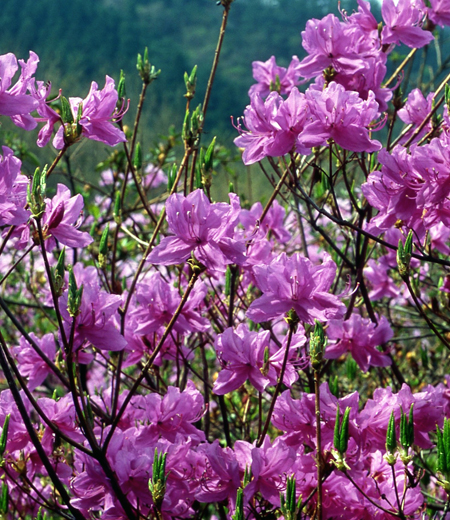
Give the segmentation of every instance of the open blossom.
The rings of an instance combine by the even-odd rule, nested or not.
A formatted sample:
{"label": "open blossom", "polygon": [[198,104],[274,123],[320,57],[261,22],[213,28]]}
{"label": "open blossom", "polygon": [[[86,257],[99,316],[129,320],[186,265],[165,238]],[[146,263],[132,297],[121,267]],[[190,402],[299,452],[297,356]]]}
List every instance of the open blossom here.
{"label": "open blossom", "polygon": [[[96,82],[92,82],[90,91],[88,95],[84,100],[80,98],[69,98],[70,105],[74,121],[78,122],[82,129],[81,135],[90,139],[102,142],[112,146],[126,141],[125,133],[112,123],[118,121],[123,117],[126,110],[117,111],[118,94],[115,88],[114,80],[108,76],[106,76],[105,86],[102,90],[98,90],[98,86]],[[65,128],[71,125],[67,123],[61,126],[57,132],[53,141],[53,145],[58,149],[62,149],[65,144],[64,136]],[[81,113],[81,117],[78,121],[78,112],[80,104],[82,108]]]}
{"label": "open blossom", "polygon": [[305,30],[302,33],[302,45],[309,55],[301,61],[297,68],[302,77],[311,78],[321,75],[323,71],[329,67],[333,67],[335,71],[347,74],[353,74],[359,70],[365,68],[364,62],[358,49],[353,48],[352,41],[352,27],[348,32],[345,24],[332,14],[329,14],[321,20],[316,19],[312,19],[307,22]]}
{"label": "open blossom", "polygon": [[[407,101],[403,108],[398,111],[399,118],[405,123],[415,125],[400,140],[401,144],[407,141],[411,135],[432,110],[432,104],[434,96],[434,92],[430,92],[425,99],[421,90],[417,88],[409,92]],[[432,129],[432,121],[431,118],[421,131],[415,138],[413,142],[417,141]]]}
{"label": "open blossom", "polygon": [[287,69],[276,64],[275,56],[273,56],[265,62],[255,61],[252,63],[253,73],[253,77],[258,83],[252,86],[249,91],[249,96],[257,92],[263,97],[268,96],[271,91],[277,90],[277,84],[279,84],[279,94],[284,95],[289,94],[293,87],[299,84],[298,80],[299,76],[297,69],[299,62],[297,56],[293,56],[292,60]]}
{"label": "open blossom", "polygon": [[172,194],[167,201],[166,206],[169,231],[175,235],[163,238],[160,243],[151,253],[148,258],[149,263],[167,265],[179,264],[186,261],[193,252],[197,260],[213,271],[218,270],[224,270],[226,265],[234,263],[241,265],[245,262],[245,242],[234,240],[234,228],[238,221],[240,210],[239,198],[231,192],[230,197],[231,205],[224,203],[211,203],[202,190],[198,189],[192,192],[186,197],[180,194]]}
{"label": "open blossom", "polygon": [[325,145],[329,139],[333,139],[338,145],[345,149],[356,152],[373,152],[381,149],[381,142],[369,139],[369,126],[378,116],[379,107],[372,92],[370,92],[367,101],[362,100],[356,92],[347,91],[342,85],[331,82],[325,90],[318,90],[310,87],[305,94],[311,115],[306,121],[303,130],[298,137],[298,144],[305,147],[312,147]]}
{"label": "open blossom", "polygon": [[[36,127],[36,123],[30,115],[38,106],[38,102],[31,95],[27,94],[29,81],[31,80],[31,75],[26,63],[22,61],[20,63],[22,70],[20,78],[15,85],[11,87],[12,80],[18,69],[17,58],[11,53],[0,56],[0,115],[10,116],[15,124],[20,127],[29,130]],[[30,53],[30,61],[33,62],[37,57],[34,53]]]}
{"label": "open blossom", "polygon": [[0,226],[9,225],[17,226],[26,223],[30,216],[30,212],[25,209],[27,192],[28,179],[25,175],[21,175],[21,161],[15,156],[10,148],[3,146],[2,148],[3,156],[0,155]]}
{"label": "open blossom", "polygon": [[381,12],[386,25],[383,28],[381,36],[383,44],[397,44],[402,43],[412,48],[420,48],[431,42],[434,38],[431,32],[423,30],[421,26],[425,18],[426,13],[424,4],[422,0],[399,0],[397,3],[392,0],[383,0]]}
{"label": "open blossom", "polygon": [[[73,269],[78,287],[83,286],[82,296],[79,315],[75,319],[75,331],[73,345],[74,351],[86,346],[86,342],[101,350],[119,351],[125,348],[127,342],[120,333],[114,322],[114,317],[122,302],[122,298],[118,295],[109,294],[100,289],[99,279],[95,268],[89,267],[83,269],[82,264],[76,263]],[[67,310],[68,296],[67,289],[60,298],[60,308],[64,323],[66,335],[70,335],[73,319]]]}
{"label": "open blossom", "polygon": [[450,5],[448,0],[429,0],[429,6],[427,10],[428,17],[433,23],[442,27],[450,25]]}
{"label": "open blossom", "polygon": [[[143,335],[152,333],[165,326],[170,322],[181,300],[179,292],[168,283],[164,281],[160,273],[155,273],[145,282],[136,285],[136,299],[139,306],[129,314],[135,322],[134,334]],[[207,292],[207,288],[203,282],[197,281],[190,295],[174,325],[174,330],[180,333],[185,333],[189,331],[206,331],[210,326],[209,320],[201,316],[197,309],[201,306]]]}
{"label": "open blossom", "polygon": [[80,231],[77,229],[84,205],[83,197],[80,193],[72,197],[69,189],[62,184],[58,184],[56,195],[51,199],[46,199],[46,208],[42,218],[42,224],[46,248],[50,252],[56,245],[55,239],[65,246],[74,247],[85,247],[90,244],[93,240],[89,233]]}
{"label": "open blossom", "polygon": [[[293,88],[285,101],[277,92],[271,92],[264,102],[258,92],[251,95],[251,104],[245,108],[243,120],[247,130],[242,130],[240,123],[237,128],[241,135],[234,140],[235,145],[244,149],[242,160],[247,165],[252,164],[268,156],[272,157],[285,155],[294,148],[298,134],[302,131],[308,108],[304,94],[299,92],[297,88]],[[297,144],[297,151],[304,154],[310,154],[309,148]]]}
{"label": "open blossom", "polygon": [[327,335],[329,340],[338,340],[328,345],[325,351],[325,357],[329,359],[336,359],[346,352],[350,352],[352,356],[363,372],[367,372],[370,366],[387,366],[391,365],[392,361],[389,356],[378,350],[376,347],[380,346],[390,340],[393,336],[393,332],[386,318],[382,315],[378,325],[364,318],[357,314],[353,314],[347,321],[335,320],[331,320],[327,329]]}
{"label": "open blossom", "polygon": [[[52,369],[40,355],[35,350],[24,337],[20,337],[20,346],[15,347],[14,350],[21,375],[28,378],[28,387],[31,392],[44,382],[47,376],[52,373]],[[39,340],[32,331],[30,337],[39,347],[43,353],[51,362],[55,362],[56,349],[54,337],[51,333],[46,334]]]}
{"label": "open blossom", "polygon": [[[275,385],[281,372],[282,360],[285,354],[286,344],[281,349],[276,350],[270,340],[270,331],[256,332],[250,331],[246,325],[242,324],[235,329],[229,328],[217,336],[214,346],[219,360],[222,365],[222,369],[214,385],[214,393],[222,395],[237,389],[248,380],[260,393],[269,385]],[[307,342],[303,333],[299,333],[292,337],[290,348],[289,358],[293,357],[300,346]],[[295,381],[297,377],[292,363],[287,363],[283,381],[288,387]],[[263,361],[266,347],[269,355],[267,362]]]}
{"label": "open blossom", "polygon": [[256,282],[263,295],[252,303],[247,312],[247,317],[256,322],[261,322],[280,317],[293,308],[302,322],[313,324],[315,319],[325,322],[330,319],[344,317],[345,307],[338,297],[329,293],[336,274],[336,265],[329,256],[325,256],[324,262],[320,265],[315,265],[308,259],[297,253],[288,258],[283,252],[268,265],[254,266],[254,273]]}

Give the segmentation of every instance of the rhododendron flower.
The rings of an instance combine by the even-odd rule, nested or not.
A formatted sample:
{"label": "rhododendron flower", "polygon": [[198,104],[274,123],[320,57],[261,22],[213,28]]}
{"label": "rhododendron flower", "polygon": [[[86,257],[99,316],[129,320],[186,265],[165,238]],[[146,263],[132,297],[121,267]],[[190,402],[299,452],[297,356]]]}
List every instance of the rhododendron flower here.
{"label": "rhododendron flower", "polygon": [[201,189],[192,192],[186,197],[180,194],[174,194],[169,197],[166,204],[167,218],[169,229],[175,236],[163,238],[158,246],[151,253],[148,257],[148,261],[153,264],[170,265],[185,262],[193,252],[197,260],[213,271],[218,270],[224,270],[226,265],[234,263],[241,265],[245,262],[245,242],[233,239],[234,229],[239,217],[240,209],[239,198],[231,192],[230,197],[231,206],[225,203],[211,203]]}
{"label": "rhododendron flower", "polygon": [[30,212],[25,209],[26,203],[28,178],[20,173],[22,163],[18,158],[14,156],[13,150],[3,145],[2,149],[4,157],[0,156],[0,226],[9,225],[17,226],[26,223],[30,216]]}
{"label": "rhododendron flower", "polygon": [[336,359],[346,352],[350,352],[357,363],[363,372],[367,372],[370,366],[388,366],[393,362],[387,355],[379,351],[376,347],[380,346],[390,340],[393,336],[393,332],[387,320],[383,315],[377,325],[355,313],[346,321],[336,320],[331,320],[327,329],[327,337],[331,340],[337,340],[337,342],[329,344],[326,348],[325,353],[325,357],[329,359]]}
{"label": "rhododendron flower", "polygon": [[[403,143],[407,141],[411,135],[427,116],[431,112],[434,95],[433,91],[428,94],[426,100],[421,90],[416,88],[409,93],[405,106],[397,112],[400,119],[405,123],[415,125],[401,139],[399,142]],[[432,121],[431,118],[423,128],[419,134],[415,137],[413,142],[419,141],[422,137],[432,129]]]}
{"label": "rhododendron flower", "polygon": [[[285,101],[277,92],[272,92],[264,102],[258,93],[251,95],[251,104],[245,108],[243,120],[248,130],[242,130],[240,123],[236,126],[241,135],[234,140],[234,145],[244,149],[242,160],[246,165],[254,163],[268,156],[281,156],[286,154],[294,148],[298,134],[302,130],[308,109],[304,94],[299,92],[297,88],[293,88]],[[304,146],[298,146],[298,152],[309,155],[310,150]]]}
{"label": "rhododendron flower", "polygon": [[427,9],[427,13],[429,20],[435,24],[442,27],[450,25],[450,3],[446,0],[429,0],[429,6]]}
{"label": "rhododendron flower", "polygon": [[259,222],[263,209],[261,202],[257,202],[253,204],[250,210],[241,209],[240,218],[241,222],[248,234],[248,235],[258,230],[262,231],[264,236],[268,233],[274,236],[279,243],[285,243],[289,241],[292,235],[284,227],[285,209],[279,204],[277,200],[274,200],[267,213],[262,223]]}
{"label": "rhododendron flower", "polygon": [[[286,344],[280,350],[275,350],[271,344],[269,331],[257,333],[249,330],[247,325],[241,324],[235,329],[229,328],[217,336],[214,346],[222,369],[215,381],[213,391],[218,395],[223,395],[239,388],[248,380],[260,393],[269,385],[275,385],[281,372],[282,359],[285,354]],[[304,334],[298,334],[291,340],[289,359],[292,358],[299,346],[307,343]],[[283,381],[289,387],[297,378],[295,370],[291,363],[287,363]],[[269,349],[269,357],[266,363],[264,357],[266,348]]]}
{"label": "rhododendron flower", "polygon": [[325,90],[308,89],[305,94],[311,115],[306,121],[303,130],[298,137],[298,146],[311,147],[326,145],[330,138],[343,148],[355,152],[373,152],[381,149],[381,142],[369,139],[369,126],[378,116],[379,107],[372,92],[370,92],[367,101],[362,100],[356,92],[346,91],[344,87],[332,81]]}
{"label": "rhododendron flower", "polygon": [[84,205],[83,197],[80,193],[72,197],[69,188],[62,184],[57,184],[57,194],[51,199],[46,199],[46,206],[45,211],[42,217],[42,224],[45,241],[46,250],[51,251],[56,245],[55,239],[65,246],[74,247],[85,247],[90,244],[93,240],[89,233],[80,231],[77,229]]}
{"label": "rhododendron flower", "polygon": [[256,322],[267,321],[283,315],[293,308],[302,322],[314,324],[314,318],[324,322],[330,319],[344,317],[345,307],[338,297],[329,293],[336,274],[336,265],[328,255],[324,255],[325,259],[322,265],[315,265],[308,259],[297,253],[289,258],[284,252],[267,266],[254,266],[254,274],[257,285],[264,294],[252,303],[247,312],[247,317]]}
{"label": "rhododendron flower", "polygon": [[[27,386],[31,392],[36,388],[53,372],[52,369],[42,358],[28,342],[23,336],[19,341],[20,345],[14,348],[14,350],[21,375],[29,378]],[[39,340],[32,331],[30,337],[39,347],[49,360],[55,362],[56,349],[54,337],[51,333],[46,334]]]}
{"label": "rhododendron flower", "polygon": [[73,344],[73,349],[75,351],[85,346],[85,341],[87,341],[95,347],[101,350],[112,351],[116,351],[124,349],[127,343],[125,339],[120,333],[115,324],[113,318],[122,302],[121,296],[106,293],[100,289],[97,283],[89,283],[89,272],[85,273],[73,270],[77,281],[77,286],[83,285],[83,289],[79,315],[74,318],[71,317],[67,309],[68,295],[67,289],[60,298],[60,308],[64,323],[65,332],[68,338],[71,330],[73,319],[75,319],[75,330]]}
{"label": "rhododendron flower", "polygon": [[[21,75],[17,83],[11,88],[12,80],[18,69],[17,60],[13,53],[10,53],[0,56],[0,115],[10,116],[15,124],[29,131],[36,126],[36,122],[28,115],[37,108],[38,102],[31,95],[27,94],[29,83],[31,79],[31,71],[23,61],[20,62],[22,69]],[[30,52],[30,65],[38,59],[36,55]]]}
{"label": "rhododendron flower", "polygon": [[299,73],[297,70],[299,63],[297,56],[293,56],[292,60],[287,69],[276,64],[275,56],[273,56],[265,62],[255,61],[252,63],[253,73],[253,77],[258,83],[252,86],[249,91],[249,96],[257,92],[263,97],[268,96],[271,91],[276,91],[279,84],[279,95],[289,94],[293,87],[299,84]]}
{"label": "rhododendron flower", "polygon": [[284,475],[289,474],[296,458],[295,450],[287,445],[282,438],[278,438],[271,442],[268,436],[266,436],[263,443],[259,448],[245,441],[236,441],[234,448],[240,467],[242,473],[246,469],[251,470],[252,480],[245,488],[244,493],[246,503],[258,492],[267,500],[272,504],[278,506],[280,505],[280,489]]}
{"label": "rhododendron flower", "polygon": [[308,55],[307,57],[302,60],[297,68],[300,74],[306,78],[312,78],[321,75],[323,71],[329,67],[333,67],[335,71],[347,74],[353,74],[359,70],[365,68],[364,62],[361,57],[352,47],[352,39],[351,34],[346,33],[346,25],[338,20],[333,14],[329,14],[321,20],[316,19],[312,19],[307,22],[305,30],[302,33],[302,44]]}
{"label": "rhododendron flower", "polygon": [[[114,80],[106,75],[105,87],[99,92],[97,82],[92,82],[90,91],[88,95],[84,100],[80,98],[69,98],[73,119],[78,122],[82,129],[82,136],[113,146],[121,142],[125,142],[126,138],[125,133],[112,123],[121,120],[126,110],[117,111],[118,94],[115,88]],[[52,144],[58,149],[62,149],[65,145],[64,136],[64,125],[58,129]],[[81,117],[78,121],[78,112],[80,104],[82,108]]]}
{"label": "rhododendron flower", "polygon": [[399,0],[397,3],[392,0],[383,0],[381,11],[386,25],[383,28],[381,35],[383,44],[399,44],[400,42],[412,48],[420,48],[426,45],[432,41],[434,37],[430,31],[422,30],[421,26],[426,14],[425,6],[422,0]]}
{"label": "rhododendron flower", "polygon": [[[163,280],[160,273],[154,273],[147,282],[137,284],[136,291],[136,300],[140,305],[129,314],[134,319],[136,326],[133,332],[140,335],[149,334],[168,324],[176,310],[181,300],[179,292],[168,283]],[[183,333],[194,331],[204,332],[211,326],[208,318],[203,318],[196,309],[201,305],[207,293],[207,289],[204,283],[197,281],[190,295],[174,325],[174,330]]]}

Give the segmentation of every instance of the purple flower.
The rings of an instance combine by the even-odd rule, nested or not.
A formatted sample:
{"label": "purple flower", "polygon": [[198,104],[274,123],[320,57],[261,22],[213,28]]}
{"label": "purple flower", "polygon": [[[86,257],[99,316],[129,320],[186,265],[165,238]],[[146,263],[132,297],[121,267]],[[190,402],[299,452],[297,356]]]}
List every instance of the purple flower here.
{"label": "purple flower", "polygon": [[38,102],[31,95],[27,94],[29,83],[31,79],[31,73],[34,73],[35,69],[31,71],[30,68],[39,61],[36,54],[30,52],[30,59],[28,63],[20,62],[22,69],[21,75],[17,83],[11,88],[12,80],[18,69],[17,60],[14,54],[10,53],[0,56],[0,114],[10,116],[15,124],[29,131],[36,126],[36,122],[29,114],[37,108]]}
{"label": "purple flower", "polygon": [[[78,287],[83,286],[82,298],[79,315],[75,319],[75,330],[73,346],[74,351],[84,347],[86,341],[101,350],[116,351],[124,349],[127,342],[116,327],[114,317],[122,302],[121,296],[108,294],[100,289],[95,270],[84,269],[77,267],[81,264],[77,264],[73,267]],[[68,292],[67,289],[60,298],[60,308],[64,323],[66,335],[70,335],[73,319],[67,310]]]}
{"label": "purple flower", "polygon": [[302,322],[313,324],[315,319],[325,322],[330,319],[344,317],[345,307],[338,297],[329,293],[336,274],[336,265],[329,256],[325,256],[325,260],[322,265],[316,266],[308,259],[297,253],[289,258],[283,252],[267,266],[254,266],[254,274],[257,284],[263,295],[251,304],[246,314],[248,318],[256,322],[267,321],[281,316],[293,308]]}
{"label": "purple flower", "polygon": [[259,223],[259,219],[263,211],[262,203],[257,202],[248,210],[242,209],[240,215],[240,220],[248,235],[254,232],[259,228],[262,232],[264,236],[268,233],[272,234],[280,244],[290,241],[291,235],[284,226],[285,210],[275,199],[266,215],[262,224]]}
{"label": "purple flower", "polygon": [[[416,88],[409,93],[406,103],[403,108],[398,111],[399,118],[406,124],[412,124],[415,126],[405,134],[400,141],[401,144],[407,141],[411,135],[427,116],[431,112],[434,92],[429,93],[426,99],[420,89]],[[431,118],[421,131],[415,138],[413,142],[417,141],[432,129],[432,122]]]}
{"label": "purple flower", "polygon": [[350,75],[365,67],[365,66],[358,49],[354,49],[352,43],[352,37],[353,28],[346,29],[346,24],[340,22],[336,16],[329,14],[321,20],[316,19],[312,19],[307,22],[305,30],[302,33],[302,45],[309,55],[301,61],[297,68],[298,72],[305,78],[312,78],[316,76],[321,75],[323,71],[329,67],[333,67],[335,71]]}
{"label": "purple flower", "polygon": [[27,192],[28,179],[25,175],[21,175],[21,161],[13,155],[13,150],[3,145],[2,149],[4,157],[0,156],[0,226],[9,225],[19,226],[26,223],[30,216],[30,212],[25,209]]}
{"label": "purple flower", "polygon": [[421,26],[425,18],[426,12],[425,7],[422,0],[400,0],[396,3],[392,0],[383,0],[381,11],[386,25],[383,28],[381,35],[383,44],[397,44],[402,43],[412,48],[420,48],[431,42],[434,38],[431,32],[422,30]]}
{"label": "purple flower", "polygon": [[55,239],[65,246],[74,247],[85,247],[90,244],[93,240],[89,233],[80,231],[76,228],[80,225],[80,218],[84,205],[83,198],[81,194],[72,197],[69,189],[62,184],[57,184],[57,194],[51,199],[46,199],[46,208],[42,218],[43,232],[47,251],[51,251],[56,245]]}
{"label": "purple flower", "polygon": [[239,325],[235,332],[232,327],[227,329],[222,333],[217,336],[214,346],[219,360],[223,367],[214,385],[214,392],[218,395],[223,395],[237,389],[244,384],[247,379],[260,393],[270,384],[276,384],[275,372],[273,368],[269,373],[269,367],[267,367],[267,374],[263,373],[265,347],[269,345],[270,336],[270,332],[266,331],[259,333],[249,331],[247,325]]}
{"label": "purple flower", "polygon": [[366,373],[370,366],[391,366],[392,360],[386,355],[375,348],[385,343],[393,337],[393,332],[386,318],[383,315],[377,325],[369,320],[363,318],[357,314],[353,314],[347,321],[335,320],[331,320],[327,329],[327,335],[330,340],[336,340],[338,341],[327,346],[325,352],[325,357],[329,359],[337,359],[346,352],[350,352],[362,371]]}
{"label": "purple flower", "polygon": [[427,12],[429,20],[435,24],[442,27],[450,25],[450,5],[448,0],[429,0],[430,7],[427,8]]}
{"label": "purple flower", "polygon": [[[80,98],[68,98],[71,108],[74,121],[78,120],[78,110],[81,103],[82,107],[81,116],[78,123],[82,128],[82,136],[113,146],[126,140],[125,133],[112,123],[119,121],[123,116],[126,110],[117,111],[118,94],[115,88],[114,80],[106,75],[105,87],[99,92],[97,82],[92,82],[90,91],[87,97],[83,100]],[[64,134],[65,126],[69,125],[67,122],[66,125],[59,128],[53,141],[53,145],[58,149],[62,149],[65,145]]]}
{"label": "purple flower", "polygon": [[240,265],[245,262],[245,243],[233,239],[234,228],[239,218],[240,208],[239,198],[231,192],[230,197],[231,206],[225,203],[211,203],[201,189],[192,192],[186,197],[180,194],[173,194],[167,201],[166,206],[169,231],[176,236],[164,237],[159,245],[154,249],[148,257],[149,263],[164,265],[170,265],[184,263],[194,252],[195,258],[211,270],[223,270],[227,264],[235,263]]}
{"label": "purple flower", "polygon": [[[154,273],[147,282],[136,284],[136,300],[140,305],[129,314],[135,322],[134,334],[143,335],[152,333],[169,323],[181,300],[179,292],[168,283],[163,280],[160,273]],[[174,326],[175,330],[180,333],[185,333],[191,331],[203,332],[209,329],[210,323],[208,319],[201,316],[197,310],[202,303],[207,293],[207,289],[204,283],[197,281]]]}
{"label": "purple flower", "polygon": [[[251,95],[251,104],[245,108],[243,121],[248,130],[243,131],[239,122],[237,128],[241,135],[234,140],[235,145],[244,149],[243,156],[244,165],[252,164],[268,156],[282,156],[294,149],[298,135],[301,131],[307,115],[308,107],[304,94],[299,92],[297,88],[293,88],[285,101],[277,92],[272,92],[264,102],[258,93]],[[306,155],[311,152],[307,147],[297,145],[297,151]]]}
{"label": "purple flower", "polygon": [[256,91],[263,97],[268,96],[271,91],[277,90],[277,82],[279,85],[279,94],[283,95],[288,94],[298,83],[299,74],[297,70],[299,63],[297,56],[293,57],[288,69],[277,65],[274,55],[267,62],[255,61],[252,63],[253,73],[253,77],[258,83],[252,86],[249,91],[250,98]]}
{"label": "purple flower", "polygon": [[[20,337],[20,345],[14,348],[14,351],[17,359],[19,370],[22,376],[29,378],[27,387],[32,391],[44,382],[47,376],[52,373],[52,369],[47,364],[28,342],[24,337]],[[30,336],[37,344],[45,355],[53,362],[55,361],[56,349],[54,337],[51,333],[46,334],[39,340],[32,331]]]}
{"label": "purple flower", "polygon": [[381,149],[381,142],[369,138],[369,126],[378,116],[378,104],[373,93],[369,91],[369,96],[367,101],[362,100],[356,92],[346,91],[344,87],[332,81],[325,90],[307,89],[306,98],[311,114],[298,138],[298,145],[305,147],[311,147],[325,145],[330,138],[343,148],[355,152],[373,152]]}

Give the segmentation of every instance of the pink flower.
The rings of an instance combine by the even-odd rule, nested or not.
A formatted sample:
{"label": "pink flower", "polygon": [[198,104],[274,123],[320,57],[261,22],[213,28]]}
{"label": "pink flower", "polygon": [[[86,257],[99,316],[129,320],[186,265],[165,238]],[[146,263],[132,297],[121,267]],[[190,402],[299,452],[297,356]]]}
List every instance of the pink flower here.
{"label": "pink flower", "polygon": [[[434,94],[432,91],[428,94],[426,100],[420,89],[416,88],[409,93],[406,103],[403,108],[398,111],[399,118],[405,123],[415,125],[401,139],[400,143],[405,143],[420,124],[421,124],[427,115],[431,112]],[[432,129],[432,122],[431,118],[419,134],[415,138],[413,142],[417,141]]]}
{"label": "pink flower", "polygon": [[226,265],[234,263],[241,265],[245,262],[245,243],[233,239],[234,229],[239,217],[240,209],[239,198],[231,192],[230,197],[231,206],[225,203],[211,204],[202,190],[195,190],[186,197],[180,194],[172,194],[167,201],[166,206],[169,231],[176,236],[164,237],[159,245],[154,249],[148,257],[148,262],[155,264],[166,265],[178,264],[185,262],[193,252],[197,260],[213,271],[218,270],[224,270]]}
{"label": "pink flower", "polygon": [[268,265],[254,266],[254,274],[257,284],[263,295],[252,303],[247,312],[247,317],[257,323],[267,321],[281,316],[293,308],[302,322],[314,324],[314,318],[325,322],[330,319],[344,317],[345,307],[338,297],[328,293],[336,275],[336,265],[329,256],[325,256],[325,260],[322,265],[316,266],[308,259],[297,253],[288,258],[284,252]]}
{"label": "pink flower", "polygon": [[427,12],[429,20],[435,24],[442,27],[450,25],[450,5],[448,0],[429,0],[430,7],[427,8]]}
{"label": "pink flower", "polygon": [[425,18],[426,12],[424,4],[422,0],[400,0],[396,3],[392,0],[383,0],[381,11],[386,25],[383,28],[381,36],[383,44],[399,44],[400,42],[412,48],[420,48],[431,42],[434,38],[431,32],[422,30],[421,26]]}
{"label": "pink flower", "polygon": [[[15,347],[14,351],[16,355],[19,369],[21,375],[29,378],[27,387],[32,391],[44,382],[47,376],[52,373],[52,369],[48,365],[27,341],[22,336],[20,339],[20,346]],[[39,340],[32,331],[30,334],[31,339],[35,341],[45,355],[53,362],[55,361],[56,349],[54,337],[51,333],[46,334]]]}
{"label": "pink flower", "polygon": [[[10,116],[16,125],[29,131],[36,126],[36,122],[29,114],[38,107],[38,102],[31,95],[27,94],[28,87],[31,80],[31,75],[35,70],[33,64],[37,64],[38,59],[36,54],[30,52],[30,59],[27,65],[22,60],[20,63],[22,70],[20,78],[15,85],[11,88],[12,80],[18,69],[17,60],[14,54],[10,53],[0,56],[0,114]],[[33,70],[29,69],[33,66]]]}
{"label": "pink flower", "polygon": [[[73,346],[74,351],[84,347],[86,341],[101,350],[116,351],[124,349],[127,343],[115,325],[114,318],[122,302],[122,298],[117,295],[108,294],[100,289],[95,270],[77,268],[81,264],[76,264],[74,270],[77,286],[83,285],[83,290],[80,308],[80,313],[75,319],[75,330]],[[60,298],[60,308],[64,323],[65,333],[69,335],[73,320],[67,309],[68,291],[66,290]]]}
{"label": "pink flower", "polygon": [[43,231],[46,241],[45,243],[47,251],[51,251],[56,245],[56,239],[65,246],[74,247],[85,247],[90,244],[93,240],[89,233],[80,231],[76,228],[80,225],[80,219],[84,205],[83,197],[80,193],[72,198],[69,188],[62,184],[57,184],[57,194],[51,199],[46,199],[46,208],[42,218]]}
{"label": "pink flower", "polygon": [[4,157],[0,156],[0,226],[9,225],[19,226],[26,223],[30,216],[30,212],[25,209],[26,203],[28,178],[20,173],[21,167],[21,161],[13,155],[13,150],[3,145],[2,149]]}
{"label": "pink flower", "polygon": [[244,384],[247,379],[261,393],[267,386],[276,382],[273,368],[270,375],[268,370],[265,376],[262,371],[264,364],[264,353],[265,347],[269,345],[270,333],[267,331],[259,333],[249,331],[247,325],[240,325],[235,332],[232,328],[228,328],[221,334],[217,336],[214,346],[220,363],[222,368],[217,379],[214,384],[214,393],[218,395],[223,395],[237,389]]}
{"label": "pink flower", "polygon": [[305,78],[311,78],[321,75],[323,71],[329,67],[333,67],[335,71],[350,75],[365,67],[365,66],[358,49],[354,49],[352,43],[352,34],[353,28],[347,29],[345,24],[339,21],[337,17],[332,14],[329,14],[321,20],[312,19],[307,22],[305,30],[302,34],[302,44],[308,55],[307,57],[302,60],[297,68],[298,72]]}
{"label": "pink flower", "polygon": [[[169,323],[181,300],[179,292],[168,283],[163,280],[160,273],[154,273],[146,283],[138,283],[136,289],[136,298],[139,306],[129,314],[135,321],[134,334],[144,335],[152,333]],[[195,285],[174,326],[174,330],[180,333],[195,331],[203,332],[209,329],[210,323],[208,319],[202,317],[197,309],[202,303],[207,293],[207,289],[204,283],[198,281]]]}
{"label": "pink flower", "polygon": [[[81,117],[77,123],[82,127],[82,136],[113,146],[126,140],[125,133],[112,123],[119,121],[123,116],[126,110],[117,111],[118,94],[115,88],[114,80],[106,75],[105,87],[99,92],[97,82],[92,82],[90,91],[87,97],[83,100],[80,98],[68,98],[71,108],[74,121],[78,120],[78,109],[81,104],[82,108]],[[57,132],[53,141],[53,145],[58,149],[62,149],[65,145],[64,136],[64,126],[61,126]]]}
{"label": "pink flower", "polygon": [[325,357],[329,359],[337,359],[346,352],[350,352],[357,363],[363,372],[367,372],[370,366],[389,366],[392,362],[390,358],[385,354],[375,348],[385,343],[393,337],[393,332],[386,318],[383,315],[377,325],[369,320],[363,318],[357,314],[353,314],[347,321],[335,320],[331,320],[327,330],[327,335],[330,340],[336,340],[338,341],[327,346],[325,352]]}
{"label": "pink flower", "polygon": [[293,57],[288,69],[277,65],[274,55],[267,62],[255,61],[252,63],[253,73],[253,77],[258,83],[252,86],[249,91],[249,96],[257,92],[263,97],[269,96],[270,92],[276,90],[276,85],[278,81],[280,86],[279,95],[289,94],[293,87],[299,84],[298,80],[299,76],[297,69],[299,62],[297,55]]}
{"label": "pink flower", "polygon": [[[251,104],[245,108],[243,121],[248,130],[243,130],[239,122],[237,128],[241,135],[234,140],[235,145],[244,149],[243,156],[244,165],[252,164],[268,156],[282,156],[294,149],[297,137],[303,128],[308,108],[304,94],[299,92],[297,88],[293,88],[285,101],[277,92],[271,92],[264,102],[258,92],[251,95]],[[298,151],[304,154],[309,154],[310,150],[306,147],[297,145]]]}
{"label": "pink flower", "polygon": [[356,92],[346,91],[344,87],[332,81],[325,90],[308,89],[305,95],[311,115],[306,121],[303,129],[298,138],[298,145],[305,147],[325,146],[330,138],[343,148],[355,152],[373,152],[381,149],[381,142],[369,139],[369,125],[378,117],[379,109],[373,92],[369,92],[367,101],[362,100]]}

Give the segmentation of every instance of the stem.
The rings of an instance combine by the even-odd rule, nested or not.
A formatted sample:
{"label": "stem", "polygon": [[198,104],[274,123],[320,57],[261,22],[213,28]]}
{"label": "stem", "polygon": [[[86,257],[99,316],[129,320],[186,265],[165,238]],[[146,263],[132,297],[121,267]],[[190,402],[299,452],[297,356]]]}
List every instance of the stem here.
{"label": "stem", "polygon": [[197,157],[198,157],[198,150],[200,143],[201,135],[203,131],[204,123],[210,99],[213,83],[218,65],[223,42],[231,3],[224,6],[223,16],[213,62],[208,81],[202,107],[203,119],[200,125],[198,136],[198,141],[197,146],[193,152],[190,175],[190,191],[194,190],[193,189],[194,175]]}
{"label": "stem", "polygon": [[346,476],[358,491],[373,505],[378,508],[382,511],[395,517],[400,517],[399,513],[394,511],[390,511],[383,507],[378,504],[365,493],[352,478],[347,471],[343,471]]}
{"label": "stem", "polygon": [[55,487],[62,499],[64,503],[68,508],[76,520],[84,520],[84,515],[81,514],[79,510],[74,508],[70,501],[70,497],[67,492],[63,484],[59,479],[47,455],[40,442],[36,432],[32,424],[22,400],[13,377],[9,369],[8,363],[5,354],[7,346],[2,333],[0,332],[0,363],[12,395],[32,443],[46,470]]}
{"label": "stem", "polygon": [[316,458],[317,472],[317,502],[315,519],[322,520],[322,487],[323,465],[321,442],[321,428],[320,397],[320,370],[314,370],[315,399],[316,430],[316,446],[317,454]]}
{"label": "stem", "polygon": [[263,443],[265,437],[267,433],[277,398],[281,390],[281,385],[282,387],[285,372],[289,355],[289,351],[293,333],[296,325],[290,321],[289,326],[289,331],[285,354],[283,359],[283,363],[277,385],[272,399],[267,417],[262,431],[257,442],[256,447],[260,447]]}
{"label": "stem", "polygon": [[59,152],[55,158],[53,162],[47,171],[46,175],[47,175],[48,178],[53,171],[66,151],[67,151],[68,147],[69,146],[65,145],[64,146]]}

